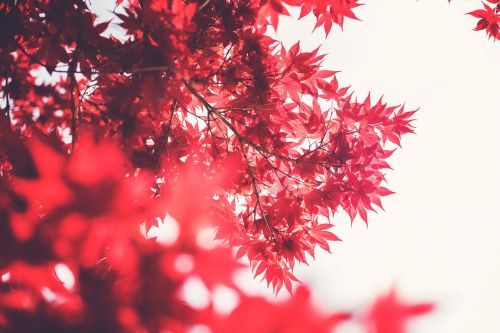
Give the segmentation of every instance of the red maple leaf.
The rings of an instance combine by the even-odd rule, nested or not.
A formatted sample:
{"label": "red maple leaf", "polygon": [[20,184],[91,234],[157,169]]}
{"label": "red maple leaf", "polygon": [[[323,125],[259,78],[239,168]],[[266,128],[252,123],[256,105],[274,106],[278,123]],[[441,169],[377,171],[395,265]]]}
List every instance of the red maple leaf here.
{"label": "red maple leaf", "polygon": [[434,305],[429,303],[409,304],[401,301],[396,294],[395,290],[391,290],[387,295],[380,296],[373,304],[367,316],[366,321],[367,333],[402,333],[407,332],[408,321],[414,317],[422,315],[432,311]]}

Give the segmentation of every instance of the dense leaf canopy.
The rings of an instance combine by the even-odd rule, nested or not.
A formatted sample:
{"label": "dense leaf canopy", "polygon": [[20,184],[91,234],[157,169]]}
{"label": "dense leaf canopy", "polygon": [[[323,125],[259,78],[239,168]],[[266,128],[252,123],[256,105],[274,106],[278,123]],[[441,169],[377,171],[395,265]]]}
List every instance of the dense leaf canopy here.
{"label": "dense leaf canopy", "polygon": [[[278,305],[244,295],[230,278],[238,267],[227,248],[205,249],[199,245],[199,231],[214,226],[216,238],[236,249],[236,256],[247,258],[256,276],[261,276],[277,292],[284,287],[291,293],[295,265],[313,258],[317,248],[330,251],[331,242],[340,240],[332,231],[332,217],[341,210],[368,223],[368,212],[382,207],[381,198],[392,193],[384,184],[389,159],[404,134],[413,132],[412,117],[415,111],[367,97],[359,99],[349,88],[339,83],[334,69],[321,67],[324,56],[318,49],[303,51],[298,43],[287,49],[265,31],[278,28],[281,16],[300,7],[300,16],[313,15],[327,37],[334,25],[342,26],[345,18],[354,19],[358,0],[245,0],[167,1],[139,0],[117,1],[110,21],[102,21],[86,0],[9,0],[0,2],[0,87],[2,107],[0,122],[0,330],[7,332],[182,332],[200,323],[217,332],[256,331],[305,332],[327,332],[350,316],[345,313],[326,315],[313,309],[306,289],[300,287],[295,301]],[[403,333],[407,317],[429,311],[430,305],[407,306],[391,293],[377,301],[365,319],[372,332]],[[195,274],[211,292],[222,283],[238,295],[240,302],[227,318],[210,307],[200,310],[181,300],[179,289]],[[470,14],[480,19],[477,28],[498,40],[498,0]],[[169,243],[158,242],[147,236],[168,220],[180,230]],[[262,322],[247,320],[246,313],[261,313]]]}

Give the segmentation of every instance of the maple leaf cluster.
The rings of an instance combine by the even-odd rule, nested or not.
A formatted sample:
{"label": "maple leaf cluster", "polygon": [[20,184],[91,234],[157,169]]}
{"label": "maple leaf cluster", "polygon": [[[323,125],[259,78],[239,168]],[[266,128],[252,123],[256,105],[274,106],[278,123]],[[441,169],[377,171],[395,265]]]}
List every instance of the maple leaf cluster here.
{"label": "maple leaf cluster", "polygon": [[[238,249],[237,257],[248,257],[256,276],[261,275],[278,292],[283,286],[291,292],[294,266],[314,256],[317,247],[330,251],[329,242],[340,240],[331,230],[330,218],[342,208],[353,219],[359,215],[366,223],[369,211],[382,206],[381,197],[393,193],[383,186],[385,170],[390,168],[387,160],[404,134],[412,132],[411,118],[414,112],[405,110],[403,106],[389,106],[380,100],[372,104],[370,96],[359,102],[348,87],[339,86],[335,72],[320,67],[324,57],[318,50],[302,51],[299,42],[288,50],[266,34],[268,24],[277,25],[279,15],[287,15],[286,6],[301,6],[303,16],[311,11],[328,34],[333,22],[342,26],[344,17],[355,18],[352,10],[360,4],[353,0],[303,1],[181,1],[118,1],[114,16],[122,32],[114,37],[108,30],[110,22],[97,23],[98,17],[83,0],[27,0],[1,2],[0,7],[0,56],[1,90],[5,106],[1,118],[1,131],[20,140],[34,136],[43,137],[60,150],[83,162],[69,173],[85,184],[128,174],[121,169],[109,169],[115,157],[104,149],[98,153],[110,156],[104,165],[87,165],[91,155],[78,155],[76,149],[81,135],[117,141],[131,168],[152,173],[154,193],[156,197],[174,196],[175,190],[168,180],[176,177],[189,160],[209,168],[198,175],[200,183],[227,168],[233,170],[210,200],[189,217],[216,216],[217,238]],[[42,209],[49,210],[69,199],[71,191],[64,187],[53,169],[52,177],[43,177],[48,197],[39,202]],[[18,238],[29,239],[36,227],[14,214],[11,225]],[[180,197],[166,209],[174,217],[192,208],[185,203],[194,200],[188,196]],[[14,162],[8,146],[2,156],[2,175]],[[142,217],[147,229],[155,225],[159,212],[154,210]],[[39,207],[29,207],[29,217],[40,216]],[[106,194],[90,191],[86,195],[104,196],[99,203],[107,202]],[[105,206],[96,203],[95,207],[84,207],[90,211],[106,210]],[[39,82],[42,75],[51,75],[51,81]],[[19,188],[33,186],[20,181]]]}
{"label": "maple leaf cluster", "polygon": [[475,28],[476,31],[485,30],[488,37],[496,40],[500,39],[500,30],[499,32],[500,24],[500,1],[496,0],[486,0],[491,4],[483,3],[483,9],[479,9],[468,13],[470,15],[474,17],[479,19]]}
{"label": "maple leaf cluster", "polygon": [[312,12],[316,18],[316,24],[314,29],[323,26],[326,36],[330,33],[333,24],[337,24],[342,28],[345,18],[357,19],[356,15],[354,14],[353,9],[361,5],[357,0],[316,0],[312,1],[302,0],[286,0],[282,1],[270,0],[264,1],[264,5],[260,10],[260,21],[268,21],[276,30],[279,23],[279,15],[290,15],[285,5],[288,5],[292,7],[299,7],[301,8],[299,19],[307,15]]}

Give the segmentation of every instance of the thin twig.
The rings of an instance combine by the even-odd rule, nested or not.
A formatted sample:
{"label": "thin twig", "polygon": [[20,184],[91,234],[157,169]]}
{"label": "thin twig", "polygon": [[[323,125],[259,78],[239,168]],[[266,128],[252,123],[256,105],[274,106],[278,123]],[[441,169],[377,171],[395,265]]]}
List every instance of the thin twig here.
{"label": "thin twig", "polygon": [[168,139],[171,131],[172,123],[174,114],[177,108],[178,102],[177,100],[174,100],[171,105],[171,111],[166,130],[163,132],[157,144],[157,151],[155,151],[155,154],[153,162],[153,169],[157,168],[161,160],[162,156],[166,149],[168,143]]}

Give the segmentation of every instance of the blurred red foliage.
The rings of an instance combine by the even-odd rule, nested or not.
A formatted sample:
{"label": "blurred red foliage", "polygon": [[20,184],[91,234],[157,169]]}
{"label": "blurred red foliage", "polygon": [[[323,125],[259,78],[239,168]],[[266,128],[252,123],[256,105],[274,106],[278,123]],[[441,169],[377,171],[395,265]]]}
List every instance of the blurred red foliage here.
{"label": "blurred red foliage", "polygon": [[[271,303],[263,298],[247,296],[234,282],[234,272],[242,265],[235,262],[230,250],[224,247],[205,249],[196,242],[199,229],[212,225],[220,218],[214,210],[210,216],[200,213],[209,206],[213,196],[224,183],[220,174],[201,183],[198,176],[208,170],[207,166],[187,163],[170,182],[172,190],[160,198],[150,195],[153,178],[150,174],[139,172],[120,177],[108,174],[108,170],[123,170],[126,163],[117,147],[109,143],[97,143],[84,136],[68,159],[37,139],[17,145],[17,154],[25,154],[23,160],[30,160],[31,168],[3,180],[0,188],[5,205],[1,208],[0,260],[0,329],[5,332],[186,332],[200,324],[214,332],[330,332],[341,323],[351,319],[350,313],[327,313],[316,308],[310,301],[307,289],[301,286],[287,302]],[[392,293],[374,304],[366,322],[367,332],[402,333],[408,317],[429,311],[429,305],[408,306],[402,303]],[[192,276],[199,278],[210,293],[223,284],[237,295],[237,302],[229,313],[219,313],[211,301],[201,308],[183,298],[182,289]],[[149,238],[137,227],[145,213],[157,215],[168,206],[180,227],[179,236],[167,245]],[[18,232],[15,221],[21,221],[28,231]],[[52,184],[58,186],[58,192],[44,190]],[[81,157],[83,153],[93,157],[91,162]],[[39,202],[51,202],[50,206],[39,206]],[[229,174],[235,171],[229,167],[222,172]],[[93,170],[87,179],[85,169]],[[41,208],[35,212],[27,207]]]}

